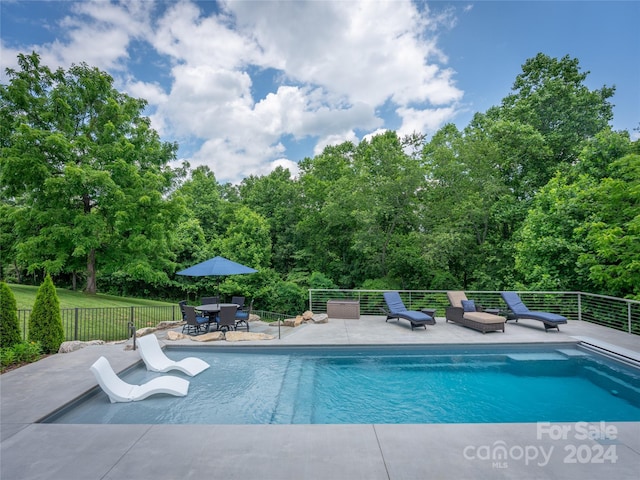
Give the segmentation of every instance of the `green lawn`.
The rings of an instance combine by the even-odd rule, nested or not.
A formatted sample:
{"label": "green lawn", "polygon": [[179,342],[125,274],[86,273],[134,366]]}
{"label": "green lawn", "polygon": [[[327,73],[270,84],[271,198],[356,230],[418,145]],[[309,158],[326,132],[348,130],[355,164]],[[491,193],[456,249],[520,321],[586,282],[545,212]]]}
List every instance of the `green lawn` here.
{"label": "green lawn", "polygon": [[[134,322],[136,329],[147,326],[154,326],[161,321],[174,321],[181,318],[176,302],[165,302],[127,297],[120,297],[102,294],[92,295],[60,288],[55,288],[60,302],[62,322],[66,340],[99,340],[110,341],[127,339],[130,334],[128,326],[130,321]],[[9,286],[16,298],[20,325],[25,339],[28,338],[29,318],[30,311],[33,307],[37,293],[39,287],[10,284]]]}
{"label": "green lawn", "polygon": [[[126,307],[133,306],[169,306],[175,304],[173,303],[127,297],[120,297],[102,294],[88,295],[81,292],[59,288],[55,288],[60,302],[61,309],[72,308]],[[18,309],[32,309],[36,296],[39,287],[14,284],[8,284],[16,298]]]}

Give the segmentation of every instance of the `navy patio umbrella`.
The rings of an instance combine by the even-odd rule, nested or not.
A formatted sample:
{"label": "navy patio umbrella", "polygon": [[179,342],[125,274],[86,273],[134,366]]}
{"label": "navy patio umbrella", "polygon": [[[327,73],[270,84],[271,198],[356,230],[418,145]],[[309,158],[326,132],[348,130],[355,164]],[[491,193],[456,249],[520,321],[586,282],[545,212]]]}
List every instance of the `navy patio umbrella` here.
{"label": "navy patio umbrella", "polygon": [[[219,256],[215,257],[192,266],[176,273],[179,275],[190,276],[222,276],[246,274],[256,273],[257,270]],[[220,280],[218,280],[218,293],[219,291]]]}
{"label": "navy patio umbrella", "polygon": [[178,275],[193,276],[222,276],[244,274],[256,273],[257,270],[219,256],[215,257],[192,266],[177,273]]}

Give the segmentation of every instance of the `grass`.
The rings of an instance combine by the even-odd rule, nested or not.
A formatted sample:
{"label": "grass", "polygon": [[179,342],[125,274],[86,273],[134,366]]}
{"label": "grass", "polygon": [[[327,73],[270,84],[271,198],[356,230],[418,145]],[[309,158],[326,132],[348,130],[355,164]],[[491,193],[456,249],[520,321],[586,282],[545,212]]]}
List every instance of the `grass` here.
{"label": "grass", "polygon": [[[174,302],[166,302],[128,297],[121,297],[103,294],[89,295],[82,292],[69,290],[60,288],[55,288],[60,302],[60,309],[73,308],[93,308],[116,307],[145,306],[173,306]],[[34,304],[37,292],[40,287],[14,284],[8,284],[16,299],[18,309],[32,309]]]}
{"label": "grass", "polygon": [[[161,321],[171,321],[176,319],[176,303],[128,297],[121,297],[102,294],[90,295],[80,292],[59,288],[55,288],[60,304],[63,327],[66,340],[99,340],[110,341],[127,339],[130,334],[128,327],[129,322],[133,321],[136,329],[148,326],[154,326]],[[16,298],[19,320],[24,338],[28,338],[29,312],[33,307],[37,293],[39,287],[14,284],[8,285]]]}

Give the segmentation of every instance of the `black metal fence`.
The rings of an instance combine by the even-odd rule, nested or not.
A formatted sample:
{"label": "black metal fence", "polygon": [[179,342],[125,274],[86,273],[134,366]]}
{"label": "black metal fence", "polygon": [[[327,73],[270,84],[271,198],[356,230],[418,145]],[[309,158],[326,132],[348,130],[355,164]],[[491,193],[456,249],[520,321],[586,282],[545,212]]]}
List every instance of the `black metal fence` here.
{"label": "black metal fence", "polygon": [[[132,322],[136,330],[145,327],[154,327],[159,323],[165,321],[181,321],[182,317],[179,306],[153,306],[86,308],[61,309],[61,315],[66,341],[74,340],[85,341],[95,340],[114,341],[124,340],[130,337],[130,322]],[[29,318],[32,310],[24,309],[17,311],[24,341],[28,338]],[[283,320],[292,316],[280,313],[254,310],[253,313],[257,315],[264,321],[269,322]]]}
{"label": "black metal fence", "polygon": [[[114,341],[127,339],[130,335],[129,325],[131,321],[136,329],[148,326],[154,326],[163,321],[178,321],[183,319],[178,305],[175,306],[145,306],[61,309],[61,315],[66,340],[75,340],[86,341],[95,340]],[[23,339],[28,339],[29,318],[32,310],[18,310],[18,316],[22,329]]]}

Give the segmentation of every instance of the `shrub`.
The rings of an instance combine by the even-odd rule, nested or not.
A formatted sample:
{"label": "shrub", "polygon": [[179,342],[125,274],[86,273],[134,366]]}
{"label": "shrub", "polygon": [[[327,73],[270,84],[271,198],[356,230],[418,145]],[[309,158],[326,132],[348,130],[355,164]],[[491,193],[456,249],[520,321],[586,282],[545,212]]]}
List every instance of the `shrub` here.
{"label": "shrub", "polygon": [[43,283],[38,290],[32,312],[29,321],[29,340],[35,342],[40,342],[43,353],[56,353],[64,339],[64,332],[62,322],[58,297],[50,275],[47,275]]}
{"label": "shrub", "polygon": [[5,348],[0,348],[0,366],[5,367],[12,365],[17,362],[15,361],[16,356],[13,347],[7,347]]}
{"label": "shrub", "polygon": [[10,347],[22,341],[22,336],[20,331],[19,322],[17,314],[17,305],[15,297],[8,285],[4,282],[0,282],[0,346],[5,348]]}
{"label": "shrub", "polygon": [[15,362],[18,363],[25,362],[29,363],[37,361],[40,357],[42,348],[39,342],[22,342],[14,345],[13,349],[15,354]]}
{"label": "shrub", "polygon": [[36,361],[40,358],[42,351],[41,346],[39,342],[21,342],[10,347],[0,348],[0,366],[3,368],[16,364],[25,363],[31,363]]}

